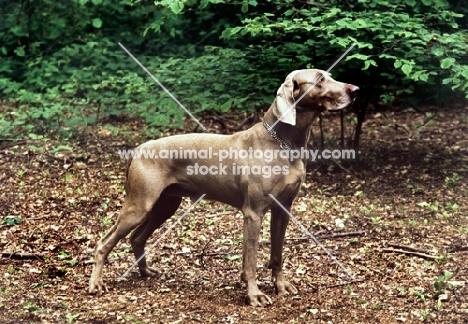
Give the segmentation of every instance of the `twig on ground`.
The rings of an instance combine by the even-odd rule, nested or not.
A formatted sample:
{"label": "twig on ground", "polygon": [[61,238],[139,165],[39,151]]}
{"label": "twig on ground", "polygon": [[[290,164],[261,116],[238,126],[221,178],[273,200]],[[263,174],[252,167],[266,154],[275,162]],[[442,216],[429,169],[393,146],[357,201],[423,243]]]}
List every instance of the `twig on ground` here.
{"label": "twig on ground", "polygon": [[325,192],[322,194],[329,197],[344,196],[351,196],[356,192],[352,191],[346,191],[348,192],[338,193],[333,193]]}
{"label": "twig on ground", "polygon": [[427,259],[436,260],[440,258],[439,256],[435,256],[424,253],[409,251],[401,250],[390,248],[383,248],[382,250],[383,252],[396,253],[400,253],[405,254],[418,256]]}
{"label": "twig on ground", "polygon": [[232,252],[216,252],[202,253],[196,255],[198,256],[216,256],[227,255],[234,254],[234,252],[230,251]]}
{"label": "twig on ground", "polygon": [[48,215],[44,215],[44,216],[29,218],[25,220],[29,220],[27,221],[31,220],[38,220],[42,219],[47,218],[50,216]]}
{"label": "twig on ground", "polygon": [[311,239],[308,237],[299,237],[297,238],[285,238],[285,240],[292,241],[307,241]]}
{"label": "twig on ground", "polygon": [[[337,238],[342,237],[357,236],[361,236],[367,234],[363,231],[347,232],[331,234],[327,235],[320,235],[329,231],[320,231],[315,233],[314,232],[314,236],[323,239]],[[300,237],[298,238],[288,238],[285,240],[305,241],[307,241],[311,239],[310,237]]]}
{"label": "twig on ground", "polygon": [[0,139],[0,143],[3,142],[13,142],[6,145],[3,145],[3,143],[0,147],[0,150],[4,150],[9,148],[12,147],[20,145],[26,144],[26,142],[25,140],[17,139],[2,139],[1,141]]}
{"label": "twig on ground", "polygon": [[392,247],[406,250],[418,252],[426,254],[429,254],[433,252],[428,250],[413,247],[406,245],[399,244],[393,243],[389,243],[388,245]]}
{"label": "twig on ground", "polygon": [[324,233],[330,233],[330,231],[328,230],[322,230],[318,231],[312,234],[315,236],[318,236],[323,234]]}
{"label": "twig on ground", "polygon": [[320,238],[324,239],[333,238],[343,237],[354,236],[362,236],[366,234],[364,231],[356,231],[354,232],[348,232],[331,234],[331,235],[320,236]]}
{"label": "twig on ground", "polygon": [[11,252],[0,252],[1,256],[6,258],[13,259],[38,259],[43,260],[44,258],[44,254],[38,253],[29,253]]}
{"label": "twig on ground", "polygon": [[343,286],[356,283],[363,282],[365,281],[363,280],[353,280],[355,281],[350,281],[345,283],[329,285],[321,286],[323,288],[331,288]]}

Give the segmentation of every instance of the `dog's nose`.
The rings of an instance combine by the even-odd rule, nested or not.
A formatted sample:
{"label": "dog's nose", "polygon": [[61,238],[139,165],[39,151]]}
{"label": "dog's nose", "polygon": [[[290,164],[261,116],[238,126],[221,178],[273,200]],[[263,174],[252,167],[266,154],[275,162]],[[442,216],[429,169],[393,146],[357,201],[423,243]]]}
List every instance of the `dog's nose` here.
{"label": "dog's nose", "polygon": [[360,88],[354,85],[350,84],[348,84],[348,90],[350,95],[352,99],[356,98],[360,90]]}

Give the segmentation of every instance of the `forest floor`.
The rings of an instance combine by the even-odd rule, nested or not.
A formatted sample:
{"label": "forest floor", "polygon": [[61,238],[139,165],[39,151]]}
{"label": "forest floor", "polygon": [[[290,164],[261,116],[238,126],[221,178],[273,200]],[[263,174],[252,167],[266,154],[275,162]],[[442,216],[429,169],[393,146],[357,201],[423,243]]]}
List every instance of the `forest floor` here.
{"label": "forest floor", "polygon": [[[145,140],[136,123],[126,128],[135,130],[133,135],[114,134],[103,127],[85,130],[66,145],[71,151],[54,141],[0,142],[0,323],[420,323],[468,323],[468,105],[442,110],[429,107],[422,114],[411,109],[397,112],[370,111],[364,125],[358,161],[310,163],[303,188],[291,211],[355,277],[355,282],[320,248],[292,222],[288,228],[284,254],[284,273],[299,290],[296,296],[276,296],[266,264],[269,256],[269,213],[265,218],[261,236],[257,274],[260,289],[273,299],[273,305],[265,308],[252,308],[246,305],[245,284],[240,282],[242,227],[242,214],[234,208],[213,201],[202,201],[174,230],[149,252],[149,263],[160,271],[159,278],[141,279],[135,268],[121,281],[116,281],[134,261],[128,238],[121,241],[111,253],[103,274],[110,291],[100,296],[88,295],[87,290],[95,242],[107,231],[116,219],[124,199],[124,164],[116,153],[118,149],[130,147]],[[326,144],[333,146],[340,133],[338,114],[324,114],[323,121]],[[220,124],[209,118],[201,121],[210,124],[211,130],[223,131],[220,125],[233,125],[240,122],[228,117]],[[178,218],[174,216],[152,235],[148,243],[153,243]],[[175,215],[181,215],[193,203],[186,198]],[[351,116],[346,122],[348,136],[353,122]],[[318,121],[314,126],[314,138],[318,139]]]}

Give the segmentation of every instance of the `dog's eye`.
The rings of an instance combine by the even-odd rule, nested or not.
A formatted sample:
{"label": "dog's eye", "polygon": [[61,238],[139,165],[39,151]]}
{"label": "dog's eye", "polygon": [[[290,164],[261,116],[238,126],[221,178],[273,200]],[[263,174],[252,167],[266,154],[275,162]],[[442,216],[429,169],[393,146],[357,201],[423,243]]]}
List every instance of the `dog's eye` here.
{"label": "dog's eye", "polygon": [[298,85],[297,81],[293,81],[293,90],[298,90],[299,88],[299,83]]}

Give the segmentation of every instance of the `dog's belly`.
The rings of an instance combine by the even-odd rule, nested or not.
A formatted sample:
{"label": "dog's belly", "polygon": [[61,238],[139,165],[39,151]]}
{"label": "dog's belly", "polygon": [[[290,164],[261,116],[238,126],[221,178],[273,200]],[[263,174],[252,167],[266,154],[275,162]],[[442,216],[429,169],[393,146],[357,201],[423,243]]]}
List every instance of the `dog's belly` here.
{"label": "dog's belly", "polygon": [[243,206],[244,198],[241,192],[236,192],[239,190],[223,190],[223,188],[219,186],[215,188],[210,188],[207,186],[200,187],[195,185],[193,183],[189,185],[179,184],[173,184],[166,188],[163,193],[164,194],[172,196],[189,197],[194,200],[198,199],[202,194],[207,195],[203,198],[206,199],[213,200],[227,204],[240,209]]}

